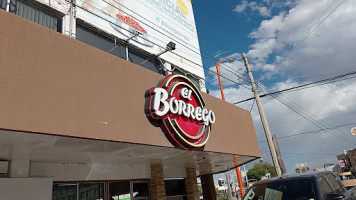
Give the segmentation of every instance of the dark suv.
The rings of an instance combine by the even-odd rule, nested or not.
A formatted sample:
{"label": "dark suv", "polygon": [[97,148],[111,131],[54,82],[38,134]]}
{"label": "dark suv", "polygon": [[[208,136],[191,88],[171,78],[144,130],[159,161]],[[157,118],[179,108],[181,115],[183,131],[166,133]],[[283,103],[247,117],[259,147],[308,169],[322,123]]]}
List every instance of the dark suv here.
{"label": "dark suv", "polygon": [[251,186],[242,200],[334,200],[338,199],[351,200],[356,200],[356,189],[347,190],[340,181],[336,178],[334,174],[330,172],[319,172],[315,173],[305,173],[287,176],[283,176],[280,178],[274,178],[260,181]]}

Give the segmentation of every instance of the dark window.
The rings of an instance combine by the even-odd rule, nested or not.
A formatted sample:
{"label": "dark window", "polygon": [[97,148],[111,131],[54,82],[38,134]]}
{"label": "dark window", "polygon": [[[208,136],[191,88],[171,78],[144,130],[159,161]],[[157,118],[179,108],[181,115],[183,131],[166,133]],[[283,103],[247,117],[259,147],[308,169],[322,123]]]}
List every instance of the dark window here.
{"label": "dark window", "polygon": [[53,185],[52,194],[52,200],[73,199],[73,200],[77,199],[77,184],[55,184]]}
{"label": "dark window", "polygon": [[163,74],[163,68],[161,62],[155,58],[145,54],[137,50],[129,48],[129,61],[141,66],[145,68],[160,74]]}
{"label": "dark window", "polygon": [[13,13],[17,15],[32,21],[36,23],[56,31],[58,32],[62,32],[62,17],[59,15],[49,10],[30,1],[26,0],[11,0],[9,12]]}
{"label": "dark window", "polygon": [[318,186],[319,184],[321,194],[323,198],[323,199],[327,199],[328,198],[327,196],[328,194],[333,192],[332,189],[325,179],[324,177],[319,177],[318,182]]}
{"label": "dark window", "polygon": [[266,188],[266,184],[261,184],[251,187],[244,197],[244,200],[255,200],[264,199],[265,195]]}
{"label": "dark window", "polygon": [[199,84],[199,80],[193,76],[188,73],[184,73],[184,72],[176,68],[174,68],[172,72],[173,74],[184,75],[190,79],[195,85],[198,89],[199,91],[200,89]]}
{"label": "dark window", "polygon": [[118,44],[115,44],[115,40],[112,38],[110,38],[98,33],[87,27],[77,23],[76,32],[76,39],[90,45],[109,53],[116,56],[121,58],[126,59],[126,47],[122,45]]}
{"label": "dark window", "polygon": [[315,193],[313,184],[311,179],[307,179],[303,180],[302,179],[300,180],[279,181],[268,183],[267,186],[265,197],[268,196],[273,195],[280,195],[282,196],[282,200],[305,199],[315,199]]}
{"label": "dark window", "polygon": [[334,193],[343,193],[344,191],[343,187],[340,184],[337,180],[335,176],[331,174],[326,174],[325,176],[326,178],[330,184],[332,188]]}
{"label": "dark window", "polygon": [[172,180],[165,180],[165,185],[166,195],[167,197],[172,196],[185,196],[186,194],[185,182],[184,179],[176,179]]}
{"label": "dark window", "polygon": [[0,9],[6,10],[7,2],[7,0],[0,0]]}
{"label": "dark window", "polygon": [[146,182],[133,182],[133,197],[136,198],[147,197],[148,199],[149,195],[149,190],[148,183]]}
{"label": "dark window", "polygon": [[126,182],[115,182],[109,183],[109,200],[129,200],[131,199],[130,192],[130,182],[128,181]]}
{"label": "dark window", "polygon": [[91,200],[104,199],[104,183],[80,183],[79,186],[79,191],[80,197],[79,195],[79,200]]}

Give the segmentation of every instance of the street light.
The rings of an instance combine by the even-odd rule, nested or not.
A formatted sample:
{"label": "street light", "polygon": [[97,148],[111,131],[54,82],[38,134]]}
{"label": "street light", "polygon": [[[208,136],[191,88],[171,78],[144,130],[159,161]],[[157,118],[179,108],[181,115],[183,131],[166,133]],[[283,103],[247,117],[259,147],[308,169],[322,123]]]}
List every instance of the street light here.
{"label": "street light", "polygon": [[[241,174],[240,170],[238,166],[238,159],[236,155],[234,155],[234,162],[237,167],[236,168],[236,172],[238,180],[240,191],[241,197],[245,196],[244,195],[244,189],[242,181]],[[222,58],[216,65],[217,72],[220,88],[222,99],[223,100],[225,101],[224,92],[223,94],[223,89],[221,81],[219,65],[225,60],[228,60],[229,63],[233,63],[234,61],[233,59],[227,58]]]}
{"label": "street light", "polygon": [[228,60],[229,63],[233,63],[234,61],[233,59],[227,58],[223,58],[219,61],[220,62],[216,64],[217,73],[219,82],[220,88],[222,99],[223,100],[225,101],[224,92],[223,94],[223,89],[221,81],[220,72],[219,66],[224,60]]}

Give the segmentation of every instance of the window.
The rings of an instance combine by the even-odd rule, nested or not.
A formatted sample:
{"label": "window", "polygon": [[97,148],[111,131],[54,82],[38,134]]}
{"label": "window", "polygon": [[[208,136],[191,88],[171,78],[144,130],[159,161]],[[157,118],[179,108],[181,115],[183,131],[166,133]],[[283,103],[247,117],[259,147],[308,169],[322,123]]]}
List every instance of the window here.
{"label": "window", "polygon": [[126,182],[117,182],[109,183],[109,196],[110,200],[129,200],[131,199],[130,182],[128,181]]}
{"label": "window", "polygon": [[163,67],[159,60],[158,60],[155,58],[141,52],[137,50],[130,48],[129,49],[129,55],[128,59],[129,61],[141,66],[145,68],[160,74],[163,74]]}
{"label": "window", "polygon": [[340,184],[337,180],[335,176],[331,174],[326,174],[325,177],[330,184],[332,188],[334,193],[343,193],[344,191],[343,187]]}
{"label": "window", "polygon": [[52,195],[52,200],[65,200],[63,199],[70,200],[76,200],[77,196],[77,184],[55,184],[54,186],[53,184]]}
{"label": "window", "polygon": [[[299,180],[294,180],[280,181],[272,182],[267,184],[267,188],[272,189],[273,193],[277,193],[275,191],[279,191],[281,195],[283,200],[302,199],[315,199],[315,194],[314,187],[312,181],[312,179],[301,179]],[[266,194],[267,196],[267,191]]]}
{"label": "window", "polygon": [[7,2],[7,0],[0,0],[0,9],[6,10]]}
{"label": "window", "polygon": [[190,79],[195,85],[198,89],[199,91],[200,89],[199,84],[199,80],[193,76],[188,73],[186,74],[181,70],[177,69],[177,67],[175,67],[172,72],[173,74],[184,75]]}
{"label": "window", "polygon": [[95,182],[97,183],[77,183],[55,184],[53,185],[52,194],[52,200],[104,200],[105,192],[105,183],[101,182],[99,183]]}
{"label": "window", "polygon": [[79,186],[79,200],[103,200],[104,198],[104,183],[80,183]]}
{"label": "window", "polygon": [[332,189],[325,179],[324,177],[319,177],[318,181],[320,189],[321,194],[323,198],[323,199],[327,199],[328,197],[327,195],[330,193],[332,193]]}
{"label": "window", "polygon": [[148,199],[149,197],[149,189],[148,182],[133,182],[132,185],[132,190],[133,188],[132,194],[135,200],[136,199]]}
{"label": "window", "polygon": [[180,199],[186,199],[186,195],[185,180],[183,179],[173,179],[171,180],[165,180],[165,185],[166,195],[167,199],[171,200]]}
{"label": "window", "polygon": [[264,184],[259,184],[257,185],[256,185],[250,188],[248,192],[246,194],[243,199],[246,200],[254,200],[263,199],[265,196],[266,186],[268,185]]}
{"label": "window", "polygon": [[[47,9],[32,2],[28,0],[11,0],[10,3],[10,7],[9,12],[13,13],[17,15],[32,21],[36,23],[56,31],[58,32],[62,32],[62,17],[59,15]],[[6,8],[6,0],[1,0],[1,7],[2,9],[5,4],[5,10]]]}
{"label": "window", "polygon": [[116,56],[121,58],[126,59],[126,47],[117,43],[115,45],[115,39],[107,37],[99,33],[92,30],[92,29],[88,28],[85,26],[78,23],[77,22],[76,33],[76,39],[90,45],[109,53]]}

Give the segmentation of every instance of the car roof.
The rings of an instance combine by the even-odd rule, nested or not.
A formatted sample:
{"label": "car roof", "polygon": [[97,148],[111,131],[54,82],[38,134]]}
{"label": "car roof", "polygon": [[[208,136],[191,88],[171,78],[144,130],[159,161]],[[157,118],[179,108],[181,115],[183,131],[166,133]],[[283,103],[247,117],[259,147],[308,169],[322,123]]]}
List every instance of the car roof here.
{"label": "car roof", "polygon": [[312,179],[316,178],[325,174],[331,174],[333,173],[329,171],[326,171],[322,172],[313,172],[299,173],[286,175],[282,175],[282,177],[276,177],[260,181],[259,181],[252,185],[257,185],[266,184],[272,182],[277,182],[287,180],[293,180],[308,179]]}

